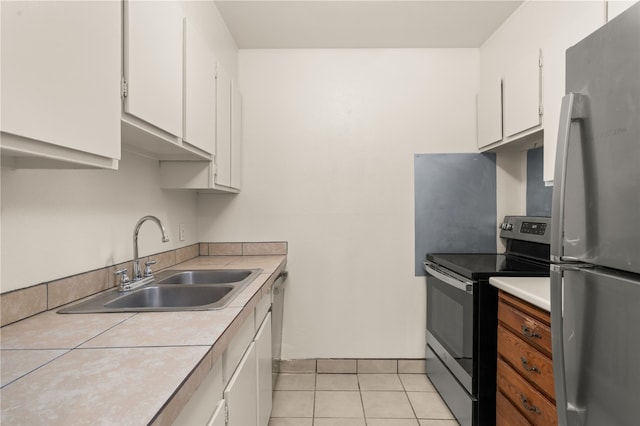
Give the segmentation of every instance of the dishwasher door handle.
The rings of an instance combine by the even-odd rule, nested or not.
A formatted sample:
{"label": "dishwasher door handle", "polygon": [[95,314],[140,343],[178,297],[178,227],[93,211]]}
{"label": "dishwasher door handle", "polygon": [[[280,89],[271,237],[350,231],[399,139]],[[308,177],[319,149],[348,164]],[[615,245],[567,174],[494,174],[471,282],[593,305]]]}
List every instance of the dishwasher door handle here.
{"label": "dishwasher door handle", "polygon": [[276,293],[276,294],[280,292],[280,291],[285,285],[289,273],[285,270],[286,271],[281,271],[274,282],[272,286],[272,292]]}

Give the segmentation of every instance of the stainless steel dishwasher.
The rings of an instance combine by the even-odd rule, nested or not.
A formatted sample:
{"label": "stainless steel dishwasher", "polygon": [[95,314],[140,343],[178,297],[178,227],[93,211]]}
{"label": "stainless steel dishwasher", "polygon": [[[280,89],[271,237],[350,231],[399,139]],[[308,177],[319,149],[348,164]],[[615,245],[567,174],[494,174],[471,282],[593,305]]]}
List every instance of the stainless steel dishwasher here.
{"label": "stainless steel dishwasher", "polygon": [[288,271],[282,271],[278,276],[273,284],[271,293],[272,301],[271,309],[272,313],[272,385],[274,388],[280,369],[281,354],[282,342],[283,310],[284,302],[284,294],[286,282],[288,275]]}

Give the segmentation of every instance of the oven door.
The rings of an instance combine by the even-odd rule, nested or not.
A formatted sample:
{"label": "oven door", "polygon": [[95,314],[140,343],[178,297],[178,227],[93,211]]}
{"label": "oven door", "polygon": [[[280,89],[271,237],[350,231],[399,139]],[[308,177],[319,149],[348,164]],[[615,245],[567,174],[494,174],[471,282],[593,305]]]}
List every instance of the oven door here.
{"label": "oven door", "polygon": [[471,395],[475,394],[473,387],[474,327],[474,282],[449,271],[431,262],[427,261],[424,268],[430,276],[427,277],[427,343],[445,365]]}

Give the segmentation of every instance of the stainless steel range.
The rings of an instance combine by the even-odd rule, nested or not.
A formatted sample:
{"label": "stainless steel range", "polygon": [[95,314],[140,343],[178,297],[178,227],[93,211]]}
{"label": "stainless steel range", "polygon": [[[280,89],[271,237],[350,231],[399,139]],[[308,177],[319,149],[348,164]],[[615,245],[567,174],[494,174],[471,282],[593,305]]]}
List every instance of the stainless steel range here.
{"label": "stainless steel range", "polygon": [[505,239],[507,251],[499,254],[459,253],[427,253],[424,265],[427,275],[427,343],[426,352],[428,376],[461,425],[495,425],[497,318],[497,289],[488,283],[491,276],[549,276],[550,218],[544,217],[506,216],[500,227],[500,237]]}

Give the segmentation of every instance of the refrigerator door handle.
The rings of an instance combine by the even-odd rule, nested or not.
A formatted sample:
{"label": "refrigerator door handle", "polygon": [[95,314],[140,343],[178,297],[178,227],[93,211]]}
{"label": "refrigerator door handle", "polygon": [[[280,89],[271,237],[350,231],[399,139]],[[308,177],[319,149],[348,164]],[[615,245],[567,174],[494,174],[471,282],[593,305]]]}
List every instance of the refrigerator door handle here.
{"label": "refrigerator door handle", "polygon": [[563,259],[563,239],[565,198],[568,152],[571,126],[572,121],[583,119],[585,117],[586,105],[586,96],[576,93],[571,92],[563,97],[562,101],[559,128],[556,151],[556,155],[554,177],[555,182],[554,187],[552,205],[552,228],[550,252],[552,261],[557,262],[569,259]]}
{"label": "refrigerator door handle", "polygon": [[560,266],[552,264],[550,274],[550,294],[552,345],[552,351],[553,355],[552,360],[554,376],[558,422],[558,426],[568,426],[566,385],[565,378],[563,327],[563,272]]}

